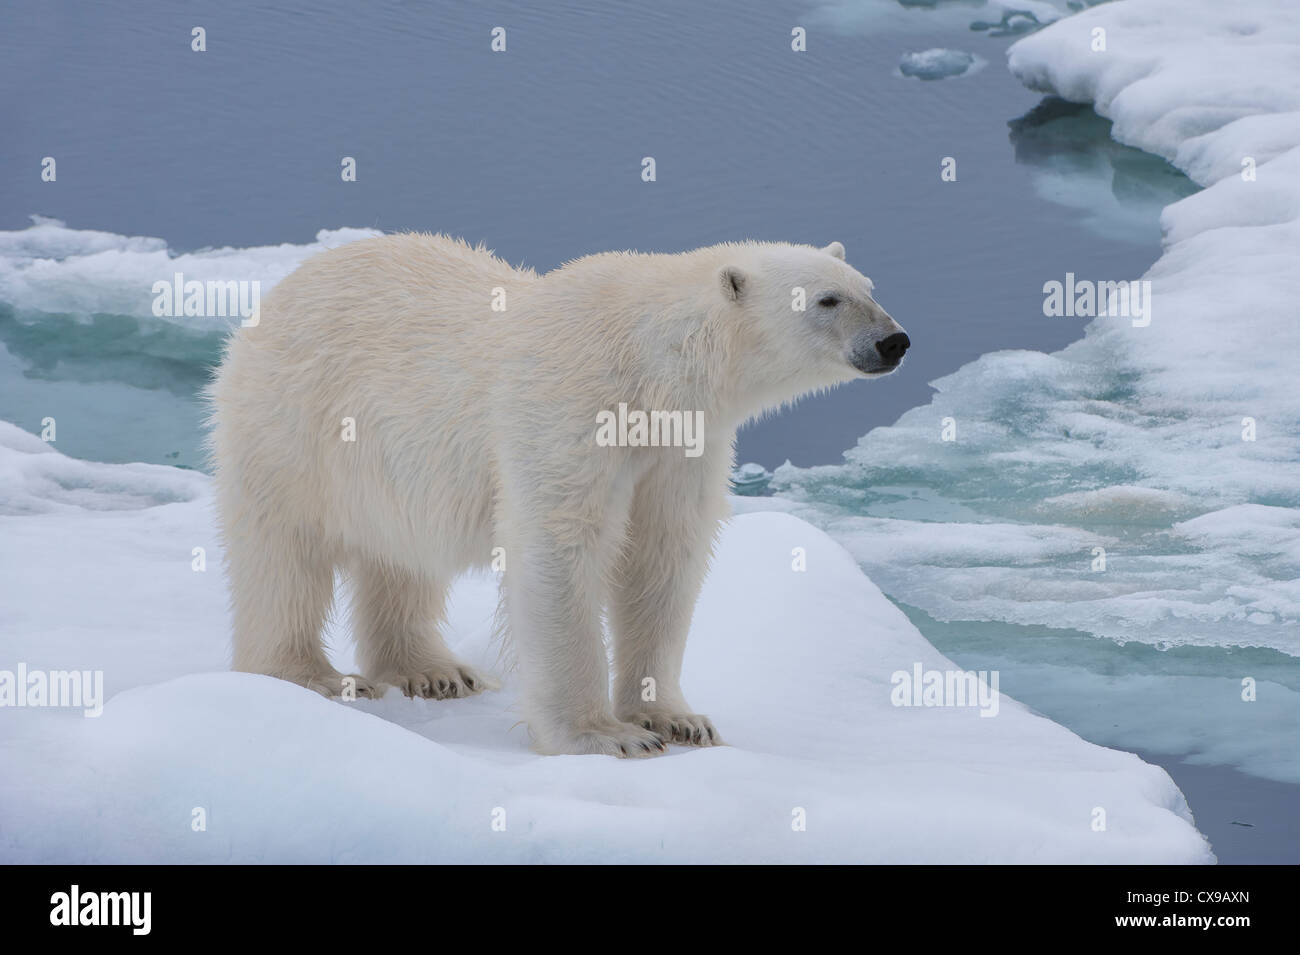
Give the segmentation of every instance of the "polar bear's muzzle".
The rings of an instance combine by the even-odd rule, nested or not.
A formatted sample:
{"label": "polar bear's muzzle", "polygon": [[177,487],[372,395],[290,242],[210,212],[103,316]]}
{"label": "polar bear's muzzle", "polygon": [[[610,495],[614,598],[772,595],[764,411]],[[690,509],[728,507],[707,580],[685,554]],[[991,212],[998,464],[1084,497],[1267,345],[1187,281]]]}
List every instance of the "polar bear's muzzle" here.
{"label": "polar bear's muzzle", "polygon": [[887,374],[897,369],[910,345],[910,340],[907,334],[900,330],[878,340],[856,343],[850,360],[853,367],[864,374],[873,375]]}

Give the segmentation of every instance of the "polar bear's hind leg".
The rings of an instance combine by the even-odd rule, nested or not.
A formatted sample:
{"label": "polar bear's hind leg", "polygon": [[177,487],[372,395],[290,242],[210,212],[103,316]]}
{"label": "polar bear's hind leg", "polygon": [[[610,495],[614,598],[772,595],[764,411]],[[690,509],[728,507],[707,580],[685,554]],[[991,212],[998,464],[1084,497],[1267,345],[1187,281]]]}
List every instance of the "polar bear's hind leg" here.
{"label": "polar bear's hind leg", "polygon": [[321,631],[333,600],[333,560],[313,533],[263,525],[244,527],[239,534],[227,534],[226,556],[231,588],[234,629],[233,669],[281,678],[328,696],[378,697],[383,689],[360,675],[341,675],[328,661],[321,642]]}
{"label": "polar bear's hind leg", "polygon": [[498,687],[492,679],[457,659],[445,645],[441,633],[447,588],[442,583],[385,562],[365,558],[355,564],[354,627],[363,671],[376,681],[397,686],[406,696],[439,699],[468,697]]}

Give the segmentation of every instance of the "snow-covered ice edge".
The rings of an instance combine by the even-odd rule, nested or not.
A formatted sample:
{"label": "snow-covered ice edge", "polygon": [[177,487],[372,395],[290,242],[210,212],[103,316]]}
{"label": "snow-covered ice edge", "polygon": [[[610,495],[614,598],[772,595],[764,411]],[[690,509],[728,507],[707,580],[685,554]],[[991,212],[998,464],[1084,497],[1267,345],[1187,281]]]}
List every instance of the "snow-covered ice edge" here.
{"label": "snow-covered ice edge", "polygon": [[[1008,53],[1011,71],[1033,89],[1092,104],[1112,121],[1115,139],[1165,158],[1207,188],[1163,210],[1164,254],[1141,278],[1151,283],[1149,325],[1111,316],[1092,319],[1080,340],[1053,354],[1019,350],[989,353],[936,382],[933,401],[864,436],[842,465],[778,469],[771,486],[797,505],[793,512],[830,531],[890,595],[941,620],[989,621],[1073,630],[1164,647],[1184,645],[1265,647],[1300,656],[1300,391],[1294,384],[1300,340],[1300,7],[1261,0],[1119,0],[1067,17],[1014,44]],[[1110,560],[1106,574],[1087,572],[1099,546]],[[954,422],[956,440],[941,441],[945,420]],[[1137,275],[1080,277],[1129,281]]]}
{"label": "snow-covered ice edge", "polygon": [[[973,707],[902,707],[891,703],[895,671],[953,669],[860,571],[850,555],[822,532],[786,514],[742,514],[727,528],[698,607],[686,661],[685,687],[693,703],[713,717],[731,745],[635,762],[593,757],[537,757],[527,747],[508,674],[504,691],[460,701],[410,701],[393,691],[381,701],[335,702],[275,679],[227,672],[228,620],[207,476],[162,466],[100,464],[67,458],[19,428],[0,423],[0,669],[102,669],[109,699],[98,719],[70,709],[0,707],[0,861],[9,862],[985,862],[1213,862],[1213,856],[1168,774],[1128,753],[1097,747],[1004,696],[991,719]],[[471,661],[501,672],[490,636],[497,582],[489,576],[461,580],[451,600],[449,642]],[[337,643],[335,663],[348,667],[347,648]],[[807,570],[793,569],[799,547]]]}

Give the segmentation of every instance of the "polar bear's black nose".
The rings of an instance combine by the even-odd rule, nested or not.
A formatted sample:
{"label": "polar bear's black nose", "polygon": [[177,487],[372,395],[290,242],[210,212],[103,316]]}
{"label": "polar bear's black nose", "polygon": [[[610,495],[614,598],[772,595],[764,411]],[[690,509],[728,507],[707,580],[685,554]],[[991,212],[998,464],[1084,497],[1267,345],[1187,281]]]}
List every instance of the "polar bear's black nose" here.
{"label": "polar bear's black nose", "polygon": [[905,332],[899,332],[888,336],[876,343],[876,348],[883,359],[890,364],[896,364],[901,361],[910,345],[910,340]]}

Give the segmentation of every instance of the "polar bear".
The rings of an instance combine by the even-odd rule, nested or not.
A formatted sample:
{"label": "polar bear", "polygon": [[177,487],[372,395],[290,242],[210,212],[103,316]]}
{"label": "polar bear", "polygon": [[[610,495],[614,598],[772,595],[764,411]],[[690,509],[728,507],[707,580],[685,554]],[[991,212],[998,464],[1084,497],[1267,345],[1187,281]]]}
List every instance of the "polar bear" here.
{"label": "polar bear", "polygon": [[[735,432],[742,422],[808,392],[897,369],[910,343],[905,332],[872,298],[872,282],[846,263],[844,247],[747,242],[721,244],[680,254],[603,253],[579,259],[543,275],[510,266],[486,250],[441,235],[399,234],[351,243],[308,260],[264,298],[256,323],[233,333],[212,388],[212,459],[233,611],[233,668],[278,677],[330,695],[340,695],[346,678],[329,664],[319,635],[332,602],[336,568],[352,576],[360,674],[351,677],[359,695],[376,695],[392,684],[408,695],[439,699],[476,694],[494,684],[451,654],[439,633],[449,584],[466,569],[504,560],[503,609],[520,675],[521,704],[534,745],[539,752],[646,756],[664,752],[666,743],[720,744],[720,733],[681,694],[680,674],[690,620],[727,502]],[[603,631],[606,619],[613,636],[613,693]]]}

